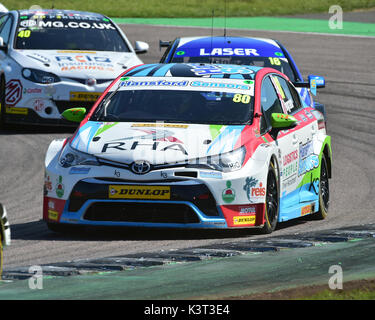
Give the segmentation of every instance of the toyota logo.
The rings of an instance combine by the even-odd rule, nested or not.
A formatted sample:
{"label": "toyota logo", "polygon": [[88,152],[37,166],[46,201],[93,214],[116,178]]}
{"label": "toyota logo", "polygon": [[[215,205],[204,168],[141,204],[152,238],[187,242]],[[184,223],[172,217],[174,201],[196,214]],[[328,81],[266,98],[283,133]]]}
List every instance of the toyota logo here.
{"label": "toyota logo", "polygon": [[151,165],[149,162],[145,161],[136,161],[131,165],[131,169],[133,173],[138,174],[144,174],[148,173],[151,169]]}
{"label": "toyota logo", "polygon": [[90,86],[94,86],[97,82],[95,78],[89,78],[87,79],[86,80],[86,85]]}

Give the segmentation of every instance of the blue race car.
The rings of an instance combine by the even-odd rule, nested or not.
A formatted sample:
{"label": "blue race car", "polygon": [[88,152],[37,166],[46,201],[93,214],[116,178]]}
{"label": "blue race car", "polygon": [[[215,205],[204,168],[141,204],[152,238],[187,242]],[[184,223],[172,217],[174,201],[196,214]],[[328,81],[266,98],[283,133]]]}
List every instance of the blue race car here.
{"label": "blue race car", "polygon": [[276,40],[260,38],[224,36],[206,37],[185,37],[177,38],[173,41],[160,41],[160,47],[168,47],[161,59],[160,63],[200,63],[223,64],[252,65],[260,67],[271,67],[285,74],[298,89],[302,98],[307,105],[315,108],[325,114],[324,106],[318,102],[314,102],[311,93],[316,96],[316,89],[325,87],[325,78],[313,75],[308,75],[308,82],[304,82],[302,75],[292,57],[283,45]]}

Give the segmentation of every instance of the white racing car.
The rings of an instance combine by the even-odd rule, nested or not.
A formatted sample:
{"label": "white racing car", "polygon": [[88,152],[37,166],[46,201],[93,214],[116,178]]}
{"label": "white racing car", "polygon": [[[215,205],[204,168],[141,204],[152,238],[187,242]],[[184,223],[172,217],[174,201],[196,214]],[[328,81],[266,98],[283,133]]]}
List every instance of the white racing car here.
{"label": "white racing car", "polygon": [[63,10],[43,10],[24,10],[1,13],[0,20],[0,125],[6,123],[55,124],[68,124],[61,119],[60,114],[73,106],[81,106],[89,109],[100,95],[114,79],[126,69],[142,63],[136,54],[143,53],[148,50],[148,44],[137,40],[134,49],[120,28],[108,18],[100,14],[94,13]]}
{"label": "white racing car", "polygon": [[68,119],[82,122],[74,135],[67,139],[53,141],[46,153],[43,218],[52,230],[60,230],[69,225],[171,227],[198,228],[226,228],[257,227],[268,233],[274,230],[277,223],[310,214],[320,218],[326,218],[329,202],[328,180],[331,176],[331,139],[326,133],[323,114],[305,104],[288,78],[274,69],[231,65],[189,64],[180,63],[143,65],[131,69],[115,80],[86,116],[83,107],[65,111],[63,115]]}

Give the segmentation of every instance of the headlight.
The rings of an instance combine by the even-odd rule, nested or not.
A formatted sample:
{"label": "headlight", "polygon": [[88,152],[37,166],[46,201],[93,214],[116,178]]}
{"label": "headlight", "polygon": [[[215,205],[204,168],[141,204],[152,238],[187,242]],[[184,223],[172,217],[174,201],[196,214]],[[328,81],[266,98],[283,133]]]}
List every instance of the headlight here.
{"label": "headlight", "polygon": [[23,77],[28,80],[33,82],[45,84],[49,84],[59,82],[61,81],[59,77],[56,75],[52,73],[47,72],[35,69],[27,68],[23,68],[22,73]]}
{"label": "headlight", "polygon": [[72,149],[68,143],[65,147],[59,158],[59,163],[61,167],[68,168],[73,166],[84,165],[96,166],[100,165],[95,157],[91,155]]}
{"label": "headlight", "polygon": [[233,151],[213,156],[203,157],[205,158],[200,158],[188,161],[188,167],[194,167],[211,169],[226,172],[230,172],[238,170],[242,168],[243,163],[245,159],[246,152],[246,148],[243,146]]}

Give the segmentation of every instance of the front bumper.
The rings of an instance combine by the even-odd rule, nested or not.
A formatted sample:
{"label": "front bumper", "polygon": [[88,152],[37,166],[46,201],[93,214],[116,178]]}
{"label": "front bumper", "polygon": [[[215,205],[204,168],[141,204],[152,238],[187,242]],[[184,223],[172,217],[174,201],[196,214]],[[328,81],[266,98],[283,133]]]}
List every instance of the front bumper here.
{"label": "front bumper", "polygon": [[[100,226],[130,226],[145,227],[176,228],[231,228],[254,227],[263,225],[264,204],[224,205],[218,204],[212,192],[203,181],[191,179],[166,180],[141,182],[136,183],[119,179],[93,178],[88,178],[79,181],[75,184],[68,198],[64,200],[53,197],[49,197],[47,192],[44,198],[44,211],[43,218],[46,222],[55,223]],[[161,194],[158,190],[168,190],[169,199],[156,198],[151,199],[141,196],[137,196],[136,192],[145,192],[141,189],[154,190],[155,195]],[[122,190],[129,194],[127,199],[120,196]],[[115,194],[113,190],[117,190]]]}
{"label": "front bumper", "polygon": [[82,107],[89,111],[103,92],[111,82],[110,80],[91,87],[77,81],[62,81],[58,83],[48,85],[36,83],[24,79],[17,83],[17,88],[20,93],[17,102],[10,104],[10,101],[5,101],[5,105],[4,119],[8,123],[43,124],[49,125],[78,126],[61,118],[61,114],[66,110],[70,108]]}
{"label": "front bumper", "polygon": [[[155,181],[144,183],[136,183],[117,179],[92,178],[79,181],[73,188],[67,201],[45,197],[44,206],[44,219],[51,223],[55,222],[103,226],[126,226],[204,228],[226,228],[227,224],[222,212],[208,188],[202,183],[182,179],[171,181]],[[123,187],[131,193],[133,192],[132,188],[145,188],[156,192],[160,189],[168,190],[169,199],[159,199],[158,194],[152,199],[142,199],[141,195],[131,199],[121,198],[112,198],[111,193],[114,187],[118,189]]]}

